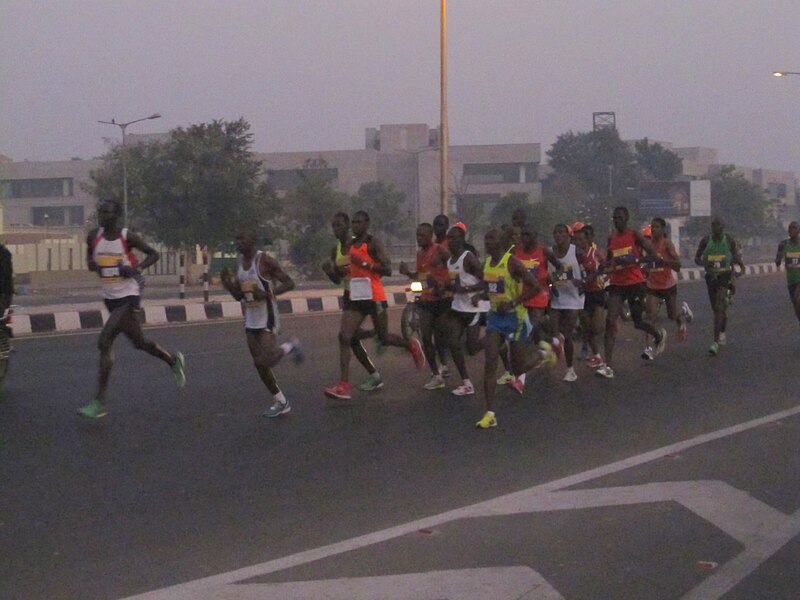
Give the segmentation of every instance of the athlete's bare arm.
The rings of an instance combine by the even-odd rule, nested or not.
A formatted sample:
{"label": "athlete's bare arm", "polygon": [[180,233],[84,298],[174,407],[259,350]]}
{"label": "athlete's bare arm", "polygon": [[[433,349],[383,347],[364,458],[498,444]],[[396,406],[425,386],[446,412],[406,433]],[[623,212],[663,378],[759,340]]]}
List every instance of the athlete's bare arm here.
{"label": "athlete's bare arm", "polygon": [[680,271],[682,266],[679,255],[676,250],[674,245],[671,240],[666,240],[666,250],[667,256],[666,260],[662,259],[663,264],[668,267],[675,271]]}
{"label": "athlete's bare arm", "polygon": [[516,302],[520,304],[529,299],[534,297],[540,292],[541,288],[539,284],[532,274],[523,264],[520,260],[512,256],[508,262],[508,268],[509,272],[514,279],[522,283],[522,291],[521,295]]}
{"label": "athlete's bare arm", "polygon": [[229,269],[226,267],[220,271],[220,279],[223,286],[233,297],[235,300],[240,301],[243,297],[243,293],[239,281],[233,275]]}
{"label": "athlete's bare arm", "polygon": [[120,272],[123,277],[131,277],[141,271],[156,263],[160,257],[159,252],[146,243],[138,234],[129,231],[127,235],[126,242],[129,249],[136,249],[143,253],[145,257],[137,267],[130,267],[126,266],[120,268]]}
{"label": "athlete's bare arm", "polygon": [[335,263],[336,255],[336,247],[333,247],[330,258],[321,265],[323,271],[333,283],[337,285],[341,283],[343,276],[340,269]]}
{"label": "athlete's bare arm", "polygon": [[273,289],[274,296],[277,296],[292,290],[295,286],[293,279],[284,271],[278,261],[266,253],[261,253],[258,267],[260,276],[265,279],[271,279],[279,283]]}
{"label": "athlete's bare arm", "polygon": [[368,254],[372,257],[375,262],[372,268],[376,272],[383,276],[391,276],[392,272],[391,265],[391,261],[387,255],[381,242],[377,238],[372,236],[368,244]]}
{"label": "athlete's bare arm", "polygon": [[777,250],[775,261],[776,267],[780,267],[783,260],[785,256],[785,250],[786,240],[782,240],[779,244]]}
{"label": "athlete's bare arm", "polygon": [[704,236],[701,240],[698,245],[698,247],[694,259],[695,264],[699,266],[704,266],[703,259],[702,261],[702,256],[704,252],[708,242],[708,236]]}
{"label": "athlete's bare arm", "polygon": [[87,267],[89,271],[99,273],[99,269],[94,259],[94,247],[99,228],[92,229],[87,236],[86,242],[87,252],[86,257]]}

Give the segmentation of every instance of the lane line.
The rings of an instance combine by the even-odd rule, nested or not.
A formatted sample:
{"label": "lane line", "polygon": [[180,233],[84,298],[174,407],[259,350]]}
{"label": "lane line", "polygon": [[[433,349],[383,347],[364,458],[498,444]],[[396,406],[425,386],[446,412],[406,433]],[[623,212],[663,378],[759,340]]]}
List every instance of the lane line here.
{"label": "lane line", "polygon": [[[563,489],[635,467],[671,455],[768,424],[800,414],[800,404],[795,407],[669,445],[638,455],[493,499],[388,528],[251,566],[129,597],[127,600],[193,600],[201,593],[211,588],[223,586],[247,579],[272,573],[389,540],[426,528],[434,528],[444,523],[460,519],[490,515],[497,511],[511,511],[514,506],[530,502],[532,496]],[[759,554],[761,563],[772,554]],[[746,562],[747,557],[740,559]]]}

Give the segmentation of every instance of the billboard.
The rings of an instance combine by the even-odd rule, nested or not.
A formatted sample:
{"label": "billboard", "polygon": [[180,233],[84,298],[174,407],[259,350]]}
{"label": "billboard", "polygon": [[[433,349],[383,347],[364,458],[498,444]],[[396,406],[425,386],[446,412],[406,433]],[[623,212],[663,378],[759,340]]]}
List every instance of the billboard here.
{"label": "billboard", "polygon": [[696,181],[655,181],[641,182],[639,190],[640,205],[639,209],[642,216],[653,217],[657,216],[665,218],[711,216],[711,182],[707,180],[698,180]]}
{"label": "billboard", "polygon": [[652,217],[656,216],[665,218],[676,217],[690,217],[690,209],[691,187],[689,181],[648,181],[640,183],[639,195],[640,201],[639,211],[642,216],[646,215]]}

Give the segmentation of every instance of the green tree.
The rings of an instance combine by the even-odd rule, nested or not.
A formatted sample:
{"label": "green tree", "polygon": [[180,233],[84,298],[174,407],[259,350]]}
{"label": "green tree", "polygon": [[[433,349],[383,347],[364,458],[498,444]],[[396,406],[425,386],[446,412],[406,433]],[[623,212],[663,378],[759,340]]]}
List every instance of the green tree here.
{"label": "green tree", "polygon": [[185,249],[202,242],[213,249],[227,248],[237,228],[245,224],[260,226],[279,208],[276,199],[264,182],[261,172],[261,163],[255,159],[250,149],[252,142],[249,124],[243,119],[229,122],[219,121],[172,130],[167,141],[115,148],[105,156],[103,166],[91,174],[94,195],[99,198],[122,198],[121,182],[122,152],[126,151],[130,224],[145,231],[148,236],[170,247]]}
{"label": "green tree", "polygon": [[650,144],[648,139],[646,138],[635,143],[636,159],[643,172],[643,176],[656,181],[671,181],[682,174],[683,167],[681,158],[676,154],[658,143]]}
{"label": "green tree", "polygon": [[282,221],[282,237],[289,242],[289,258],[303,276],[315,278],[322,276],[320,265],[328,256],[334,242],[330,227],[331,218],[336,212],[343,211],[350,213],[353,206],[353,199],[345,194],[334,190],[322,177],[316,177],[313,170],[298,170],[302,182],[283,199],[284,209]]}
{"label": "green tree", "polygon": [[726,165],[711,181],[711,207],[713,215],[721,217],[726,224],[727,228],[747,237],[771,234],[778,230],[779,226],[774,215],[776,201],[770,200],[762,187],[747,180],[742,173],[737,173],[734,165]]}
{"label": "green tree", "polygon": [[406,198],[404,193],[397,190],[391,185],[386,186],[383,182],[374,181],[362,184],[352,202],[352,210],[364,210],[370,215],[370,228],[374,233],[396,239],[408,238],[411,233],[411,220],[403,210]]}

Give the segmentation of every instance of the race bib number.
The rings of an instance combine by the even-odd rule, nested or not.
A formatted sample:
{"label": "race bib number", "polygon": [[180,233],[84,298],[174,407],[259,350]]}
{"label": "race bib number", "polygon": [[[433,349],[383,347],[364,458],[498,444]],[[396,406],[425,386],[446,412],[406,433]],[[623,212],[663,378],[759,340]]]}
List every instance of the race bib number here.
{"label": "race bib number", "polygon": [[722,270],[727,268],[727,261],[725,255],[709,255],[708,260],[712,269],[717,271]]}
{"label": "race bib number", "polygon": [[372,300],[373,298],[371,279],[368,277],[357,277],[350,280],[350,296],[351,300]]}
{"label": "race bib number", "polygon": [[115,278],[120,276],[120,271],[119,266],[115,266],[111,267],[101,267],[100,274],[101,278]]}
{"label": "race bib number", "polygon": [[505,294],[505,282],[502,277],[495,281],[487,281],[488,291],[491,294]]}
{"label": "race bib number", "polygon": [[554,272],[554,283],[557,285],[570,285],[574,278],[574,274],[572,269],[572,265],[562,265],[562,269]]}
{"label": "race bib number", "polygon": [[800,252],[790,252],[786,254],[785,260],[786,268],[789,269],[800,269]]}

